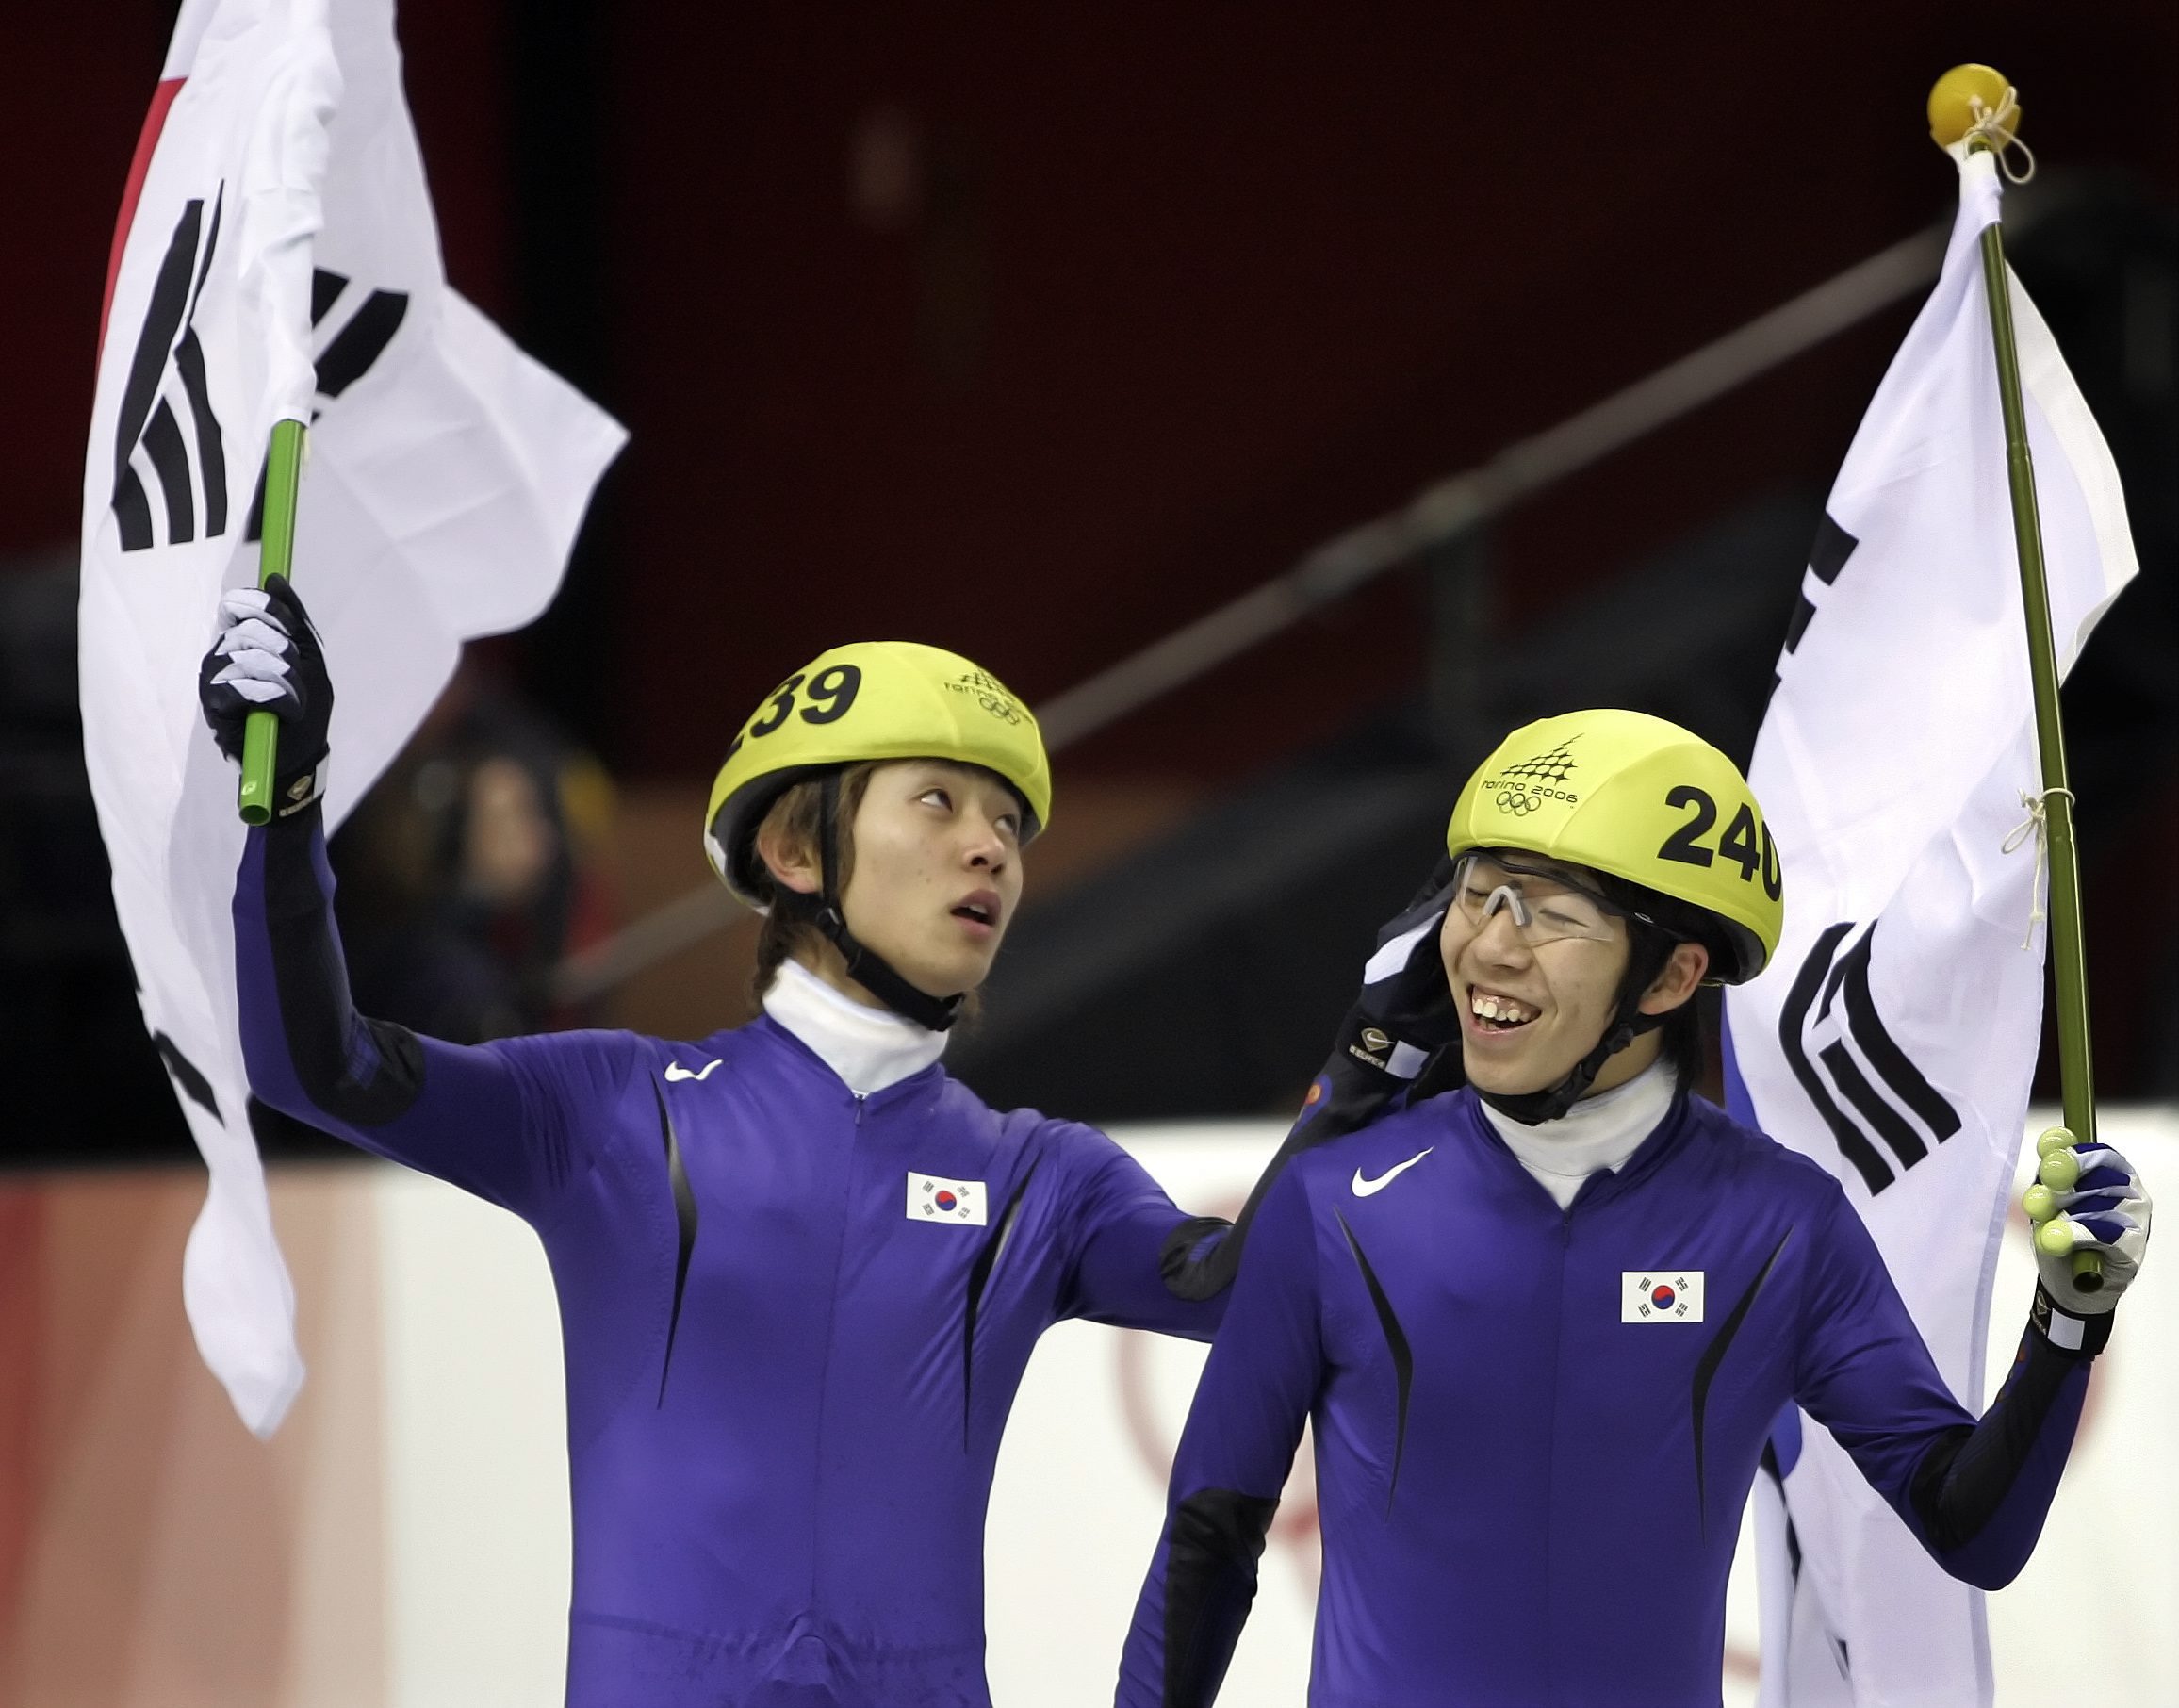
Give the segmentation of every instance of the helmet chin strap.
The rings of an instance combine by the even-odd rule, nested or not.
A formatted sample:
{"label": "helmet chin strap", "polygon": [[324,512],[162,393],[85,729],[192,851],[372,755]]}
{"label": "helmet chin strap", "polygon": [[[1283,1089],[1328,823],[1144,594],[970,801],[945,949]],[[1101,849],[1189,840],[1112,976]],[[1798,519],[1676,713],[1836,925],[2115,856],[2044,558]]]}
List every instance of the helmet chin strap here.
{"label": "helmet chin strap", "polygon": [[1671,956],[1675,942],[1661,933],[1658,948],[1630,962],[1617,1008],[1599,1043],[1558,1083],[1532,1092],[1514,1094],[1493,1092],[1477,1086],[1477,1096],[1500,1113],[1526,1125],[1538,1125],[1564,1117],[1581,1100],[1607,1061],[1639,1036],[1663,1026],[1670,1013],[1644,1014],[1638,1008],[1642,997]]}
{"label": "helmet chin strap", "polygon": [[815,895],[781,889],[774,901],[812,923],[842,954],[849,976],[871,992],[889,1009],[928,1030],[944,1033],[955,1024],[966,994],[936,998],[913,985],[881,957],[856,939],[846,925],[838,890],[838,856],[835,829],[839,796],[837,772],[821,779],[820,830],[821,889]]}

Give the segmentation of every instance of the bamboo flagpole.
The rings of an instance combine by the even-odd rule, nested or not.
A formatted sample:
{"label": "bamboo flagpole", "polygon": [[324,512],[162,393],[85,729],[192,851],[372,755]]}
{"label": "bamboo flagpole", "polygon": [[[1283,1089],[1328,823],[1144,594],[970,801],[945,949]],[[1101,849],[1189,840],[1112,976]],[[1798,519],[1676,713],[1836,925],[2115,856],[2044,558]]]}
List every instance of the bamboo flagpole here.
{"label": "bamboo flagpole", "polygon": [[[2025,618],[2042,790],[2031,812],[2033,834],[2042,841],[2048,861],[2047,910],[2056,993],[2063,1125],[2047,1130],[2038,1141],[2040,1183],[2056,1191],[2071,1190],[2078,1172],[2070,1147],[2095,1141],[2095,1116],[2077,856],[2040,515],[2020,370],[2002,223],[1993,220],[1980,233],[1980,254],[2007,445],[2007,476]],[[2020,112],[2016,90],[1996,70],[1973,63],[1953,67],[1937,81],[1927,101],[1932,138],[1950,153],[1991,152],[1999,156],[2017,144]],[[2075,1284],[2089,1292],[2101,1288],[2102,1264],[2096,1253],[2074,1253]],[[2037,1239],[2058,1256],[2073,1249],[2063,1218],[2038,1226]]]}

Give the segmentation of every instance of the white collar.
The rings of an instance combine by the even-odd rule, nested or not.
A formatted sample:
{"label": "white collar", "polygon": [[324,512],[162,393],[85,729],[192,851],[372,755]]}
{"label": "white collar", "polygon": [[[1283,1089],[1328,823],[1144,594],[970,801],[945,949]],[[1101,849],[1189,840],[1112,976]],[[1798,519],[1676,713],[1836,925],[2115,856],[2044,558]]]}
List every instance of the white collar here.
{"label": "white collar", "polygon": [[927,1029],[889,1010],[867,1006],[851,999],[791,958],[781,962],[762,999],[764,1012],[811,1050],[858,1095],[868,1095],[909,1077],[940,1059],[948,1035]]}
{"label": "white collar", "polygon": [[1535,1126],[1517,1122],[1478,1098],[1483,1114],[1527,1171],[1542,1184],[1563,1209],[1568,1207],[1590,1174],[1620,1168],[1668,1113],[1677,1085],[1676,1074],[1662,1059],[1627,1083],[1580,1101],[1563,1117]]}

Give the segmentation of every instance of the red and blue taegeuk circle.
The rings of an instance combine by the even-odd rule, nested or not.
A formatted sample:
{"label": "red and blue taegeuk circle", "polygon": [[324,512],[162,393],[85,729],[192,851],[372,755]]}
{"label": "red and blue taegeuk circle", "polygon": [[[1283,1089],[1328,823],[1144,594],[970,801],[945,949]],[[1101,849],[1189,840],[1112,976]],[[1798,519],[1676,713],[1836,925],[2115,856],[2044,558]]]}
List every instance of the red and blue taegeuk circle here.
{"label": "red and blue taegeuk circle", "polygon": [[942,1189],[936,1194],[935,1200],[938,1209],[949,1213],[958,1207],[958,1199],[951,1191]]}
{"label": "red and blue taegeuk circle", "polygon": [[1677,1295],[1674,1289],[1669,1285],[1661,1283],[1654,1288],[1650,1295],[1653,1306],[1660,1310],[1668,1308],[1675,1303]]}

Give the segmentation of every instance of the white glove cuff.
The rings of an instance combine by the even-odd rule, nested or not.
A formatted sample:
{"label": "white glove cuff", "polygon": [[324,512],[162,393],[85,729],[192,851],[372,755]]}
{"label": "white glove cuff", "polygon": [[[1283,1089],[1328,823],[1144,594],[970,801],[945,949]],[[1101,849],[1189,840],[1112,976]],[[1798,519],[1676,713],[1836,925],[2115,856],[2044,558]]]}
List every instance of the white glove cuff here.
{"label": "white glove cuff", "polygon": [[2031,1313],[2031,1325],[2056,1350],[2079,1357],[2092,1357],[2104,1350],[2108,1341],[2115,1313],[2111,1309],[2092,1315],[2071,1310],[2056,1302],[2045,1285],[2039,1283]]}

